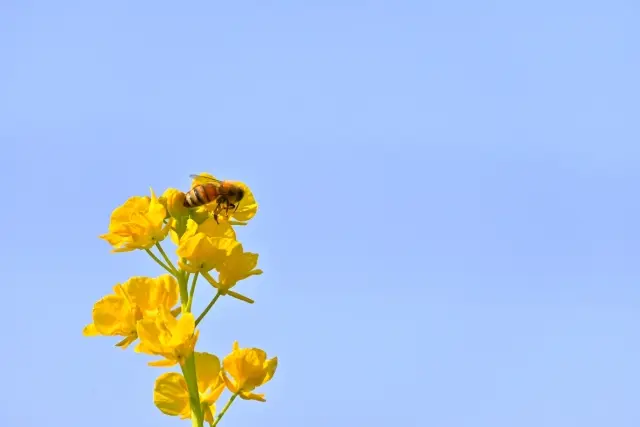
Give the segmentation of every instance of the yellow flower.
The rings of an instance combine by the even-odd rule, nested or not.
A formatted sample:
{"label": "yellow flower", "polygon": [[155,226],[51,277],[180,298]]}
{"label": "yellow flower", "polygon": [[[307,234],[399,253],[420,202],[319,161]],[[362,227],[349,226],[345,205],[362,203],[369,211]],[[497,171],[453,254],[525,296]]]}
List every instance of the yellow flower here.
{"label": "yellow flower", "polygon": [[177,363],[182,365],[187,357],[192,354],[198,338],[198,331],[195,330],[195,320],[192,313],[183,313],[177,320],[166,308],[160,307],[158,314],[155,318],[147,319],[143,319],[137,323],[137,332],[141,342],[136,346],[135,352],[161,356],[165,358],[158,361],[149,362],[149,366],[171,366]]}
{"label": "yellow flower", "polygon": [[156,278],[142,277],[138,276],[130,278],[123,284],[114,285],[114,294],[107,295],[94,304],[92,315],[93,323],[86,326],[83,331],[84,336],[122,336],[126,338],[115,345],[125,348],[138,338],[136,325],[139,320],[154,318],[161,306],[169,310],[178,302],[178,285],[175,279],[169,275],[161,275]]}
{"label": "yellow flower", "polygon": [[222,264],[218,268],[220,289],[227,290],[233,287],[239,281],[247,278],[253,275],[259,275],[263,273],[262,270],[256,268],[258,260],[258,254],[243,251],[243,245],[239,244],[232,248],[231,253],[227,256]]}
{"label": "yellow flower", "polygon": [[151,189],[151,198],[136,196],[130,198],[122,205],[114,210],[110,219],[109,232],[100,236],[114,247],[112,252],[124,252],[139,249],[148,249],[164,239],[170,230],[170,224],[163,224],[167,213],[165,207],[160,203]]}
{"label": "yellow flower", "polygon": [[227,222],[216,223],[214,219],[209,217],[203,222],[199,223],[190,218],[187,220],[186,229],[182,236],[178,239],[178,235],[173,229],[170,233],[170,236],[173,243],[180,247],[180,242],[184,242],[189,238],[194,236],[198,233],[202,233],[207,236],[213,238],[227,238],[236,240],[236,234],[232,226]]}
{"label": "yellow flower", "polygon": [[[223,391],[225,386],[220,374],[221,370],[220,360],[214,355],[208,353],[194,352],[200,402],[204,410],[204,419],[211,425],[215,411],[215,403]],[[189,418],[191,411],[188,388],[185,378],[180,373],[166,373],[159,376],[156,380],[154,388],[154,402],[160,411],[167,415],[178,416],[183,419]]]}
{"label": "yellow flower", "polygon": [[191,273],[202,272],[207,272],[222,264],[226,258],[239,243],[235,239],[235,233],[230,225],[224,223],[216,224],[214,220],[210,219],[199,225],[195,221],[189,220],[186,231],[178,243],[177,253],[180,258],[179,263],[180,267],[186,271]]}
{"label": "yellow flower", "polygon": [[[240,397],[246,400],[251,400],[266,401],[263,394],[256,394],[252,393],[253,390],[269,381],[273,376],[276,370],[278,361],[277,357],[267,360],[267,355],[263,350],[255,348],[240,348],[237,340],[233,345],[233,351],[224,358],[223,364],[224,368],[223,377],[227,388],[233,393],[238,393]],[[228,374],[234,379],[229,379],[226,374]]]}
{"label": "yellow flower", "polygon": [[[233,212],[229,209],[229,214],[230,218],[243,222],[247,221],[254,217],[257,213],[258,205],[254,196],[249,187],[245,183],[234,181],[233,183],[241,187],[244,191],[244,196],[240,202],[237,209]],[[216,178],[212,175],[205,172],[192,180],[191,188],[209,182],[206,178],[199,178],[204,177]],[[216,206],[216,203],[209,203],[195,209],[196,213],[206,213],[213,212]],[[224,216],[220,218],[224,220]]]}
{"label": "yellow flower", "polygon": [[170,216],[177,218],[184,216],[188,216],[189,212],[189,208],[184,206],[185,197],[185,193],[177,189],[173,188],[168,188],[163,194],[159,199],[159,200],[167,210]]}

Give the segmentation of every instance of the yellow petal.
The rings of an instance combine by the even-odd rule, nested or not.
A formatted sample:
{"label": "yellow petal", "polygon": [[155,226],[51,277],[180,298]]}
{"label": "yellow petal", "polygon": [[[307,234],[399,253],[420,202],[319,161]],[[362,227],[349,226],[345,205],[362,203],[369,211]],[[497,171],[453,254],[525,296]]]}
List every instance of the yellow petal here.
{"label": "yellow petal", "polygon": [[250,391],[263,384],[263,381],[266,374],[265,366],[266,354],[263,350],[255,348],[250,348],[248,349],[241,349],[240,351],[243,369],[244,379],[242,387],[245,391]]}
{"label": "yellow petal", "polygon": [[86,336],[96,336],[100,335],[95,326],[92,322],[91,324],[86,325],[83,329],[83,335]]}
{"label": "yellow petal", "polygon": [[151,203],[147,216],[150,224],[155,227],[162,227],[163,222],[167,215],[165,207],[157,201]]}
{"label": "yellow petal", "polygon": [[221,364],[219,358],[215,355],[204,352],[195,352],[195,360],[199,389],[202,392],[213,386],[217,385],[220,379]]}
{"label": "yellow petal", "polygon": [[177,320],[177,322],[173,328],[170,327],[172,336],[169,345],[175,344],[176,345],[187,342],[194,334],[195,324],[195,318],[192,313],[186,312]]}
{"label": "yellow petal", "polygon": [[125,349],[129,347],[129,345],[137,339],[137,335],[136,334],[132,334],[114,345],[117,347],[119,347],[124,350]]}
{"label": "yellow petal", "polygon": [[209,237],[199,231],[196,235],[185,240],[181,240],[180,245],[177,250],[178,256],[185,259],[194,267],[198,267],[202,271],[208,271],[217,266],[222,264],[228,255],[239,243],[233,239],[225,238]]}
{"label": "yellow petal", "polygon": [[234,378],[235,381],[238,388],[243,388],[248,376],[246,369],[246,364],[244,358],[247,351],[246,349],[240,349],[236,348],[237,340],[234,344],[234,350],[224,358],[223,363],[224,371]]}
{"label": "yellow petal", "polygon": [[202,271],[199,267],[186,262],[183,262],[182,259],[179,259],[178,262],[179,267],[183,270],[189,273],[199,273]]}
{"label": "yellow petal", "polygon": [[218,267],[220,284],[225,288],[229,289],[234,286],[238,281],[243,280],[253,275],[257,275],[262,274],[262,270],[256,269],[259,255],[255,253],[243,252],[242,246],[239,245],[233,248],[233,249],[225,260],[223,264]]}
{"label": "yellow petal", "polygon": [[159,360],[148,362],[148,366],[155,367],[169,367],[173,366],[177,364],[177,360],[164,359],[160,359],[162,360]]}
{"label": "yellow petal", "polygon": [[203,415],[205,422],[206,422],[211,426],[213,425],[214,419],[215,409],[215,405],[203,405]]}
{"label": "yellow petal", "polygon": [[94,306],[92,315],[95,328],[101,335],[128,335],[135,330],[135,319],[131,311],[129,303],[122,297],[115,295],[108,295],[97,302]]}
{"label": "yellow petal", "polygon": [[133,250],[139,249],[138,247],[131,245],[128,245],[124,246],[112,249],[111,253],[121,253],[135,251]]}
{"label": "yellow petal", "polygon": [[163,225],[161,230],[159,234],[156,235],[158,241],[164,240],[169,233],[172,229],[172,225],[170,221],[169,221]]}
{"label": "yellow petal", "polygon": [[113,246],[117,246],[126,241],[125,237],[122,236],[118,234],[112,233],[107,233],[99,236],[99,239],[100,238],[107,241],[107,242]]}
{"label": "yellow petal", "polygon": [[189,393],[185,379],[179,373],[166,373],[161,375],[156,379],[154,387],[154,403],[158,409],[166,415],[175,416],[189,415],[190,411],[189,398]]}
{"label": "yellow petal", "polygon": [[157,301],[167,308],[171,308],[177,304],[179,297],[179,286],[176,279],[172,275],[166,274],[167,275],[162,275],[156,278],[157,283],[164,290],[162,297],[165,299]]}
{"label": "yellow petal", "polygon": [[173,218],[177,218],[188,215],[189,209],[184,206],[185,197],[185,193],[177,189],[173,188],[169,188],[164,192],[162,197],[165,199],[166,207],[168,212]]}
{"label": "yellow petal", "polygon": [[198,231],[203,233],[209,237],[224,237],[236,240],[236,234],[231,225],[227,222],[223,222],[217,223],[213,218],[209,218],[198,226]]}
{"label": "yellow petal", "polygon": [[165,274],[155,278],[136,276],[129,279],[123,286],[130,297],[133,303],[140,307],[143,312],[154,311],[163,306],[167,308],[171,308],[177,304],[179,296],[179,287],[175,278],[169,274]]}
{"label": "yellow petal", "polygon": [[232,380],[225,374],[223,374],[223,380],[225,385],[229,390],[232,393],[237,393],[238,391],[238,387],[236,383]]}
{"label": "yellow petal", "polygon": [[170,239],[175,245],[179,245],[179,240],[178,235],[172,228],[169,233]]}
{"label": "yellow petal", "polygon": [[240,182],[235,183],[243,188],[245,194],[239,205],[237,210],[232,214],[232,218],[238,221],[248,221],[256,215],[258,209],[258,205],[255,198],[253,194],[247,185]]}
{"label": "yellow petal", "polygon": [[275,357],[271,359],[266,361],[264,366],[265,372],[265,376],[263,382],[262,380],[262,384],[264,384],[270,380],[273,376],[274,375],[277,368],[278,363],[278,359],[279,358]]}
{"label": "yellow petal", "polygon": [[198,224],[197,222],[190,218],[187,220],[187,224],[185,232],[182,237],[182,239],[186,239],[193,236],[197,233],[198,229]]}
{"label": "yellow petal", "polygon": [[216,387],[212,389],[207,393],[204,396],[202,400],[212,405],[218,399],[224,390],[226,386],[226,384],[223,377],[219,375],[220,381],[220,382]]}
{"label": "yellow petal", "polygon": [[140,343],[136,348],[136,352],[142,352],[152,354],[162,351],[162,344],[160,340],[160,334],[161,332],[156,324],[156,319],[142,319],[137,324],[137,333],[140,339]]}
{"label": "yellow petal", "polygon": [[129,221],[132,213],[137,212],[145,211],[149,208],[150,198],[147,196],[133,196],[126,200],[124,204],[116,208],[112,213],[110,219],[110,225],[117,226],[117,224]]}
{"label": "yellow petal", "polygon": [[190,237],[181,239],[180,244],[176,252],[179,257],[188,259],[194,257],[205,243],[207,236],[201,233]]}

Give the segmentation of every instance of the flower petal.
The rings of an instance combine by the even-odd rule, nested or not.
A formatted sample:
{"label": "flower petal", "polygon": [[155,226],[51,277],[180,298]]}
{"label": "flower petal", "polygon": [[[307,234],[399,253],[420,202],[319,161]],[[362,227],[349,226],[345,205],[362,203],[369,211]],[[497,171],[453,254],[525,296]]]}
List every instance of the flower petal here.
{"label": "flower petal", "polygon": [[231,215],[235,220],[242,221],[248,221],[256,215],[258,209],[258,205],[255,198],[253,194],[249,188],[246,184],[239,182],[235,183],[240,186],[244,189],[245,194],[239,205],[237,210]]}
{"label": "flower petal", "polygon": [[[186,312],[179,318],[175,324],[175,327],[170,327],[171,331],[171,341],[169,342],[169,346],[173,344],[178,345],[187,341],[193,336],[195,327],[195,318],[193,314],[189,312]],[[173,320],[175,318],[171,317],[169,318]]]}
{"label": "flower petal", "polygon": [[129,347],[131,343],[132,343],[137,339],[137,335],[135,334],[131,334],[124,339],[114,345],[117,347],[119,347],[124,350],[125,349]]}
{"label": "flower petal", "polygon": [[278,359],[279,358],[275,357],[271,359],[266,361],[264,365],[265,375],[261,385],[266,383],[267,382],[272,378],[276,371],[278,364]]}
{"label": "flower petal", "polygon": [[178,302],[179,294],[179,289],[178,284],[175,278],[169,274],[165,274],[154,278],[138,276],[132,277],[123,285],[132,300],[143,312],[154,311],[161,305],[167,308],[172,308]]}
{"label": "flower petal", "polygon": [[215,386],[219,383],[220,379],[221,363],[218,357],[212,354],[204,352],[194,352],[199,391],[203,392],[209,388]]}
{"label": "flower petal", "polygon": [[177,364],[177,360],[164,359],[160,359],[162,360],[159,360],[148,362],[148,366],[155,367],[169,367],[173,366]]}
{"label": "flower petal", "polygon": [[224,221],[217,223],[213,218],[209,218],[198,226],[198,232],[203,233],[209,237],[224,237],[236,240],[236,234],[232,227],[228,222]]}
{"label": "flower petal", "polygon": [[236,383],[225,374],[223,372],[223,380],[225,385],[229,391],[233,393],[237,393],[238,391],[238,387]]}
{"label": "flower petal", "polygon": [[203,396],[203,402],[210,403],[213,407],[214,401],[215,403],[224,390],[226,386],[226,384],[222,376],[219,376],[220,380],[219,386],[218,385]]}
{"label": "flower petal", "polygon": [[131,311],[129,303],[122,297],[115,295],[107,295],[97,302],[94,306],[92,315],[95,328],[101,335],[113,336],[114,335],[128,335],[135,330],[135,319]]}
{"label": "flower petal", "polygon": [[96,326],[92,323],[87,325],[83,328],[83,335],[88,337],[91,336],[96,336],[100,335],[96,328]]}
{"label": "flower petal", "polygon": [[156,379],[154,387],[154,403],[158,409],[166,415],[175,416],[182,416],[190,414],[189,394],[186,382],[182,375],[175,373],[166,373],[161,375]]}

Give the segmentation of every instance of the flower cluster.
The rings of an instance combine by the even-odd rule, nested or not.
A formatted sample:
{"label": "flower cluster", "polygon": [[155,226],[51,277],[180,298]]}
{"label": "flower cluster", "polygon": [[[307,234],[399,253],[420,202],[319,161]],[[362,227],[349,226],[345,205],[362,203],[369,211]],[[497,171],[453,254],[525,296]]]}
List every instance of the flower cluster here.
{"label": "flower cluster", "polygon": [[[205,422],[215,427],[236,398],[248,400],[265,401],[264,395],[253,392],[273,377],[277,367],[277,357],[269,359],[264,351],[257,348],[241,348],[237,341],[233,343],[232,350],[222,361],[213,354],[196,351],[199,334],[198,325],[221,296],[228,296],[252,304],[252,299],[233,290],[240,281],[263,272],[257,268],[258,254],[245,251],[238,239],[234,226],[244,226],[257,212],[257,203],[249,188],[244,183],[232,183],[242,189],[242,200],[235,201],[233,210],[221,210],[217,204],[224,202],[224,184],[209,174],[201,174],[192,181],[192,189],[208,182],[218,185],[209,191],[217,191],[222,197],[196,207],[188,207],[185,193],[170,187],[159,199],[151,189],[151,197],[133,196],[112,212],[107,234],[99,236],[112,246],[112,252],[144,251],[167,272],[156,277],[134,276],[114,286],[113,293],[105,296],[93,305],[92,322],[83,329],[84,336],[115,336],[121,338],[115,345],[124,349],[135,343],[134,352],[155,356],[160,359],[149,362],[149,366],[164,367],[180,366],[180,372],[166,372],[155,380],[153,399],[157,408],[164,414],[192,420],[192,426],[202,427]],[[198,318],[192,312],[194,292],[199,276],[212,286],[214,296]],[[177,247],[175,264],[162,246],[164,240],[171,240]],[[221,412],[216,415],[216,402],[226,389],[231,395]],[[222,216],[213,217],[212,212],[224,212]]]}

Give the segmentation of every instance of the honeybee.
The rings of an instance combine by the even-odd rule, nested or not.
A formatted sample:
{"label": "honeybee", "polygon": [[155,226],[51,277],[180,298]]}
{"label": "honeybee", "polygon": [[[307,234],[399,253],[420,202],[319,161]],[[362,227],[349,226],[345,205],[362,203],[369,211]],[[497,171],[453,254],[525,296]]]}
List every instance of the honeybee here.
{"label": "honeybee", "polygon": [[218,216],[223,210],[228,218],[230,208],[235,212],[244,196],[244,189],[235,183],[228,181],[223,181],[203,175],[189,175],[193,179],[197,179],[207,181],[195,186],[185,194],[184,206],[188,208],[195,208],[213,202],[217,203],[213,216],[216,222],[218,222]]}

